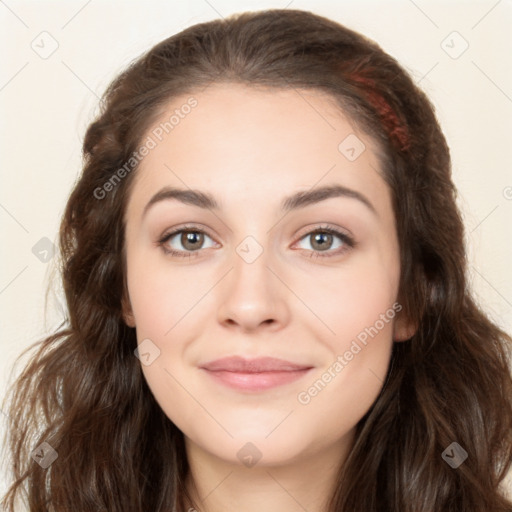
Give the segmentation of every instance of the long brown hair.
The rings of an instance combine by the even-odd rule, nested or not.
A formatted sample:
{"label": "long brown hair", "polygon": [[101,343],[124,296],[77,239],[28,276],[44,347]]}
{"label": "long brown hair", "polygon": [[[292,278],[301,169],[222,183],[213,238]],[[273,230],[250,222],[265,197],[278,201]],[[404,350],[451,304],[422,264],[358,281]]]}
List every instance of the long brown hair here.
{"label": "long brown hair", "polygon": [[[512,381],[508,358],[512,339],[489,319],[475,303],[468,288],[462,222],[451,177],[449,150],[429,100],[400,66],[375,43],[331,20],[301,10],[273,10],[242,14],[193,26],[157,44],[116,78],[103,96],[101,113],[88,128],[83,145],[84,167],[68,201],[60,229],[61,270],[68,312],[65,326],[37,344],[37,351],[13,385],[10,394],[10,448],[14,480],[2,503],[11,512],[23,489],[29,511],[184,511],[191,503],[184,486],[188,468],[182,433],[163,413],[144,380],[139,361],[134,355],[137,333],[123,322],[122,305],[125,294],[124,211],[136,167],[105,194],[97,192],[132,157],[159,111],[177,95],[192,94],[211,83],[234,82],[251,86],[318,90],[331,96],[356,125],[376,140],[381,152],[382,173],[391,189],[400,245],[401,271],[399,297],[404,313],[418,326],[412,339],[394,346],[386,383],[374,404],[358,424],[355,443],[341,471],[328,511],[367,512],[512,511],[512,503],[503,496],[500,485],[512,463]],[[469,456],[456,468],[449,465],[442,453],[460,454],[459,445]],[[58,455],[48,467],[35,461],[32,451],[38,447],[43,457]]]}

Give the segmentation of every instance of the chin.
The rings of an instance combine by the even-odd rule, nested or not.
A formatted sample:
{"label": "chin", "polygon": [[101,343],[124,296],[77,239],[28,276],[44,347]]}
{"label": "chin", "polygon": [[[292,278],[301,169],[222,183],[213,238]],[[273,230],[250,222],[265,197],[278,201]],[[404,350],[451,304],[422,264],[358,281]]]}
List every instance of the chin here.
{"label": "chin", "polygon": [[245,466],[249,468],[254,466],[265,467],[285,465],[294,461],[307,451],[312,444],[307,439],[303,429],[291,424],[281,430],[284,425],[279,426],[275,422],[270,429],[268,424],[263,422],[239,423],[231,426],[229,430],[231,437],[219,427],[214,433],[212,429],[196,431],[186,435],[188,440],[215,457],[223,460],[227,463]]}

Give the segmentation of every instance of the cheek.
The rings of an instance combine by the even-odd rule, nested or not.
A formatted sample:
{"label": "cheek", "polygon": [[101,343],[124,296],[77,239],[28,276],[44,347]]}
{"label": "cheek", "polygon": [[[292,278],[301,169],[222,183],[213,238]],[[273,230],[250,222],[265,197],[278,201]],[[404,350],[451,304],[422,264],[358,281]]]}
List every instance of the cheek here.
{"label": "cheek", "polygon": [[390,269],[373,260],[338,277],[331,282],[328,292],[323,295],[317,292],[313,298],[322,314],[322,318],[333,332],[329,333],[323,325],[316,332],[323,332],[321,339],[331,355],[298,392],[296,399],[305,421],[309,422],[312,430],[322,432],[326,439],[336,439],[340,434],[353,428],[372,406],[381,390],[388,370],[393,343],[392,336],[395,316],[401,308],[395,301],[396,285],[395,280],[390,278]]}
{"label": "cheek", "polygon": [[312,305],[321,315],[323,325],[317,322],[316,332],[331,355],[316,375],[317,382],[312,382],[310,392],[306,388],[302,390],[305,394],[299,403],[305,404],[315,400],[320,408],[337,403],[345,412],[347,407],[354,412],[360,409],[362,414],[368,409],[378,394],[385,379],[390,359],[393,342],[393,326],[395,318],[401,307],[396,301],[399,273],[399,263],[389,254],[380,255],[375,252],[336,273],[331,273],[328,279],[324,279],[323,286],[315,287],[309,295]]}
{"label": "cheek", "polygon": [[[189,370],[184,363],[184,355],[191,330],[197,327],[197,313],[200,300],[210,285],[197,277],[197,273],[183,271],[183,269],[173,268],[163,260],[153,261],[141,254],[132,254],[128,261],[127,276],[130,301],[136,324],[137,337],[139,348],[143,346],[149,347],[151,358],[148,365],[141,357],[141,368],[147,383],[155,399],[166,414],[179,428],[187,430],[199,412],[187,391],[190,386]],[[147,345],[146,339],[151,340],[151,344]]]}
{"label": "cheek", "polygon": [[181,269],[167,265],[162,261],[150,263],[148,258],[134,256],[128,265],[128,288],[131,305],[137,327],[137,333],[139,340],[148,337],[163,341],[172,335],[172,331],[182,323],[190,322],[194,315],[194,309],[208,289],[207,284],[204,280],[197,278],[197,272]]}
{"label": "cheek", "polygon": [[398,287],[399,273],[399,264],[392,254],[380,254],[376,251],[367,254],[340,267],[339,271],[331,271],[319,276],[314,287],[311,282],[306,284],[308,300],[324,324],[322,337],[334,353],[339,353],[349,349],[352,341],[357,338],[364,343],[365,339],[377,337],[381,340],[391,340],[394,318],[400,307],[395,304]]}

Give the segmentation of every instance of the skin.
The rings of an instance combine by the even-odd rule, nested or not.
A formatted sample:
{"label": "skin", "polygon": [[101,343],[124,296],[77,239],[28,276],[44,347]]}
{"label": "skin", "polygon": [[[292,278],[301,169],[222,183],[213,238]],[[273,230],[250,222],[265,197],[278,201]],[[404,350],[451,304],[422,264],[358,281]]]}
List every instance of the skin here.
{"label": "skin", "polygon": [[[128,294],[125,309],[126,324],[136,328],[138,343],[149,338],[161,353],[150,365],[141,365],[146,381],[163,411],[184,432],[191,473],[188,486],[203,511],[324,511],[339,468],[353,443],[355,426],[378,397],[388,368],[392,344],[412,336],[412,326],[398,313],[306,404],[298,402],[298,395],[312,386],[361,333],[396,303],[400,273],[399,250],[390,191],[380,174],[376,147],[368,135],[359,132],[326,95],[313,91],[254,89],[240,84],[217,84],[193,95],[199,103],[143,160],[136,174],[125,214]],[[271,356],[313,366],[308,375],[296,381],[261,392],[245,392],[226,387],[198,368],[199,364],[233,354],[249,357]],[[282,199],[294,193],[336,183],[361,193],[373,206],[375,212],[353,197],[333,197],[283,214],[279,209]],[[207,233],[194,258],[167,255],[158,241],[165,233],[186,224],[193,224]],[[169,199],[154,203],[143,217],[144,206],[166,185],[212,193],[222,208],[216,211]],[[357,246],[351,248],[336,236],[319,250],[313,236],[327,223],[354,237]],[[352,163],[337,148],[349,134],[356,134],[367,148]],[[250,234],[264,251],[250,264],[239,255],[236,248]],[[250,441],[262,455],[252,468],[243,464],[236,454]],[[187,101],[188,95],[173,100],[155,126]],[[187,252],[179,233],[166,243],[167,248]],[[328,252],[332,257],[311,257]]]}

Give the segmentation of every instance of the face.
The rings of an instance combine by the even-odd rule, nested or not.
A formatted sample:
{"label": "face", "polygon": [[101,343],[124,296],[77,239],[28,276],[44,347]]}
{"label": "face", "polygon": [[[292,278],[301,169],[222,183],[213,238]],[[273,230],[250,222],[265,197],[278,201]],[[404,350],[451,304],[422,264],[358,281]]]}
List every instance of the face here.
{"label": "face", "polygon": [[[243,464],[252,456],[261,465],[283,464],[325,450],[342,450],[352,438],[356,424],[374,403],[386,376],[393,342],[408,338],[411,330],[400,316],[397,295],[400,272],[399,251],[390,191],[381,176],[374,143],[348,120],[329,98],[313,91],[259,90],[240,85],[216,85],[199,93],[174,99],[147,135],[157,143],[144,158],[136,172],[125,215],[128,296],[125,321],[136,328],[144,376],[162,410],[184,434],[188,445],[225,461]],[[165,133],[160,126],[178,110],[180,119]],[[233,355],[249,362],[248,366],[237,366],[237,362],[214,362]],[[193,95],[195,107],[183,109]]]}

